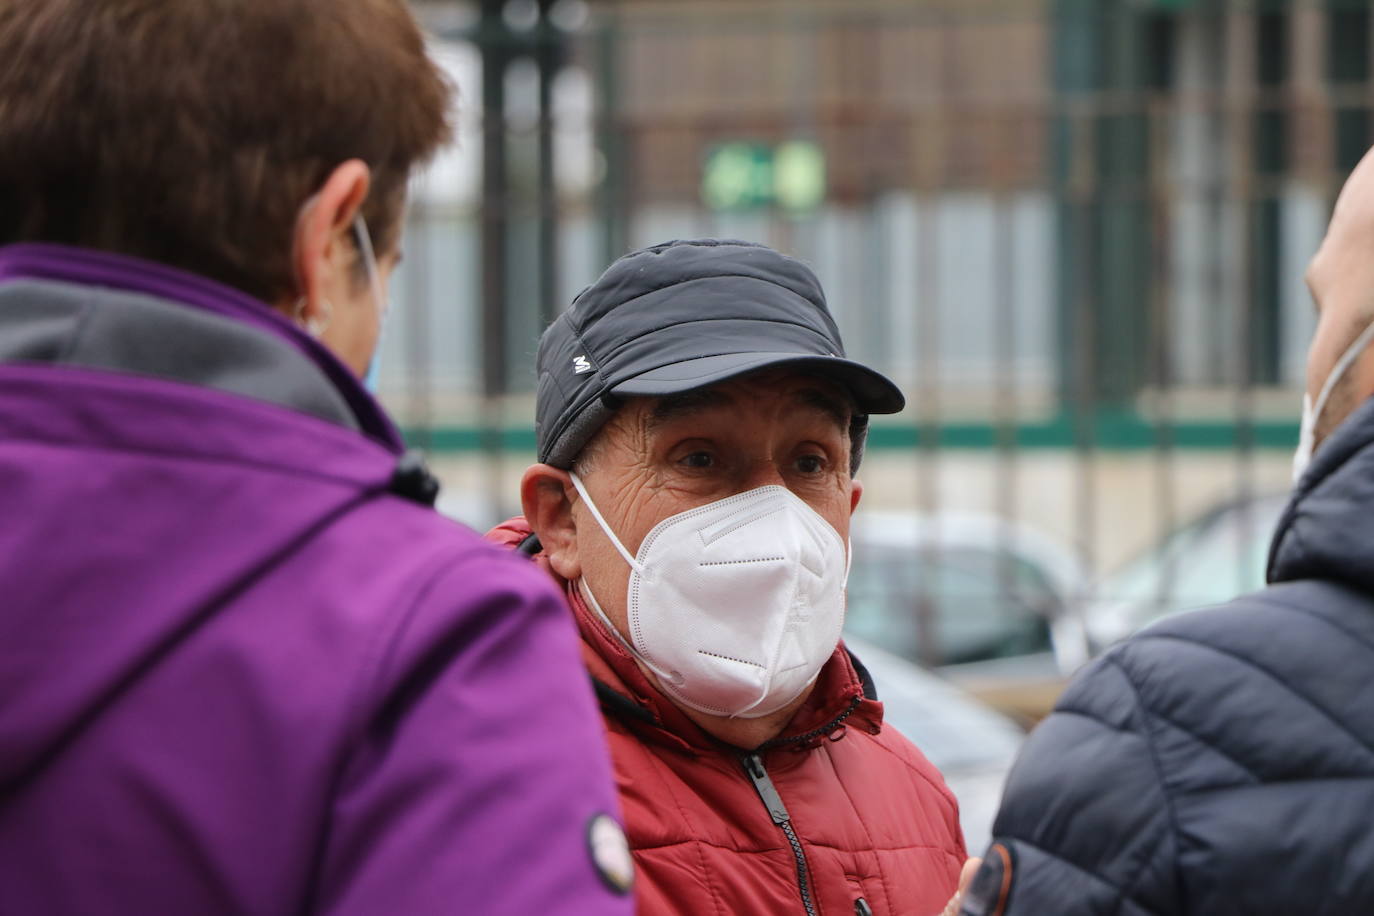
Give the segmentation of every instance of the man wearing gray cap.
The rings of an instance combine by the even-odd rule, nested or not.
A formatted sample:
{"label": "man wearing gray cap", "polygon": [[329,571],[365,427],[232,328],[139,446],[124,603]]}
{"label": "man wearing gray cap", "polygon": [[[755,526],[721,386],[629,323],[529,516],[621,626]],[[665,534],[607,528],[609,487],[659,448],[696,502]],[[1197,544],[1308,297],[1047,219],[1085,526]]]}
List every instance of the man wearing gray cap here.
{"label": "man wearing gray cap", "polygon": [[525,514],[490,535],[534,557],[562,586],[581,632],[583,656],[601,702],[637,872],[636,883],[642,913],[936,913],[953,892],[965,855],[955,802],[937,771],[904,737],[882,723],[882,709],[864,666],[841,645],[850,518],[863,489],[855,478],[870,414],[899,412],[904,400],[892,381],[848,358],[816,277],[807,266],[761,245],[698,239],[667,243],[630,254],[613,264],[543,335],[538,354],[537,438],[540,461],[525,472],[520,490]]}

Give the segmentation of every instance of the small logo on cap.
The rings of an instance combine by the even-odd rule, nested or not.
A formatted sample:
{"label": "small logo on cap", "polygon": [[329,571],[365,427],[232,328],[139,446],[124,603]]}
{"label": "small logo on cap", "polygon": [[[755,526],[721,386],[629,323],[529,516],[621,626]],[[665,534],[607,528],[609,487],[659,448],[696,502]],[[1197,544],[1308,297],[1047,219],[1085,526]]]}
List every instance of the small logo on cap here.
{"label": "small logo on cap", "polygon": [[580,355],[573,358],[573,366],[575,374],[583,374],[592,371],[593,367],[584,355]]}

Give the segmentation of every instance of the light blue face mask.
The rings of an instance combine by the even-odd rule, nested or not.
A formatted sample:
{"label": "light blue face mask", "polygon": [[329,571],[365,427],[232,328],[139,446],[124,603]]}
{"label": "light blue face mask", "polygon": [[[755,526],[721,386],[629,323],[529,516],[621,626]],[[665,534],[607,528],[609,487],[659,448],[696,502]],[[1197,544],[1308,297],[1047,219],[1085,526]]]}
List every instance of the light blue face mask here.
{"label": "light blue face mask", "polygon": [[379,331],[377,343],[371,360],[361,380],[363,385],[369,392],[376,394],[378,387],[379,368],[386,326],[386,319],[390,312],[390,304],[386,296],[380,277],[380,272],[368,230],[362,215],[355,216],[354,227],[359,249],[372,291],[374,301],[379,311]]}
{"label": "light blue face mask", "polygon": [[379,336],[378,347],[371,360],[368,367],[361,380],[363,385],[368,391],[374,395],[378,393],[378,387],[380,356],[382,341],[384,333]]}

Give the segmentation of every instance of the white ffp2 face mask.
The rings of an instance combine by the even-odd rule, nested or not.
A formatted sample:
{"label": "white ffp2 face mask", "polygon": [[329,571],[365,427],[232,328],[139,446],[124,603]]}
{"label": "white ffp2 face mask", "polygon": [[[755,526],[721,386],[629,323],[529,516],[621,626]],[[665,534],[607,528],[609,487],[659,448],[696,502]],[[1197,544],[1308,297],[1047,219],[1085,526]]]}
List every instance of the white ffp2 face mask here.
{"label": "white ffp2 face mask", "polygon": [[837,646],[844,620],[847,549],[837,530],[785,486],[765,486],[674,515],[654,526],[633,557],[612,531],[574,473],[572,481],[595,519],[632,569],[627,592],[628,641],[610,623],[585,581],[578,583],[589,603],[624,646],[657,676],[662,690],[683,705],[708,714],[746,718],[762,717],[785,707],[809,688]]}
{"label": "white ffp2 face mask", "polygon": [[1299,444],[1293,458],[1293,484],[1297,483],[1310,464],[1315,447],[1315,427],[1337,382],[1341,379],[1356,359],[1374,337],[1374,323],[1371,323],[1346,350],[1335,364],[1322,386],[1315,404],[1308,395],[1304,394]]}

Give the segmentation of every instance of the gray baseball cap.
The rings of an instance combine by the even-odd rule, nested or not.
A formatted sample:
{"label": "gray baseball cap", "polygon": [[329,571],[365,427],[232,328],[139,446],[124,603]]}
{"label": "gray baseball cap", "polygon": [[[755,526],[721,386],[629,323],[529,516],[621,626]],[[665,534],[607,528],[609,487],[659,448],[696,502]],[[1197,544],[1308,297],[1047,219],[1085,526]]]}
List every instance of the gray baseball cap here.
{"label": "gray baseball cap", "polygon": [[612,264],[542,335],[537,357],[536,435],[539,460],[561,468],[570,468],[578,453],[628,397],[671,395],[705,387],[767,368],[792,367],[832,378],[850,391],[861,415],[895,413],[904,408],[904,396],[892,381],[873,369],[846,358],[838,329],[828,310],[819,281],[809,267],[766,246],[734,240],[701,239],[669,242],[627,254]]}

